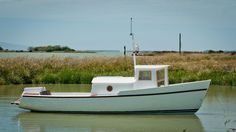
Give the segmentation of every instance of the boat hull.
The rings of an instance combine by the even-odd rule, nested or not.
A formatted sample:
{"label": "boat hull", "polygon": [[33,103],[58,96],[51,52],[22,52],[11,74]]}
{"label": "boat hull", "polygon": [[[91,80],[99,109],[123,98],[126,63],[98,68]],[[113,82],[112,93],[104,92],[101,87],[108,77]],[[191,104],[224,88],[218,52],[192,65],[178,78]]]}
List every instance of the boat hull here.
{"label": "boat hull", "polygon": [[[210,80],[191,83],[184,83],[180,85],[173,85],[169,87],[146,89],[133,92],[136,94],[129,94],[128,95],[129,91],[124,92],[119,95],[101,96],[89,96],[85,97],[77,96],[67,96],[63,97],[59,96],[23,96],[19,105],[19,107],[33,111],[50,112],[65,112],[88,113],[119,113],[142,112],[174,112],[193,111],[197,111],[200,107],[209,86]],[[143,94],[138,93],[142,92]]]}

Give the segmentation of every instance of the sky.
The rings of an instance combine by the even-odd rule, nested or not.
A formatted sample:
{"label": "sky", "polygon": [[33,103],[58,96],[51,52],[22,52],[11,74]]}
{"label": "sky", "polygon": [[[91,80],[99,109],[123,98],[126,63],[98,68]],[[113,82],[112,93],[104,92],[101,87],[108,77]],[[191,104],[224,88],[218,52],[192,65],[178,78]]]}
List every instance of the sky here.
{"label": "sky", "polygon": [[190,51],[219,50],[236,50],[236,0],[0,0],[0,42],[4,42],[28,46],[53,45],[57,44],[70,47],[79,50],[122,50],[124,45],[129,49],[132,49],[130,34],[130,18],[133,17],[133,30],[136,40],[140,46],[140,50],[178,50],[178,34],[182,33],[182,50]]}

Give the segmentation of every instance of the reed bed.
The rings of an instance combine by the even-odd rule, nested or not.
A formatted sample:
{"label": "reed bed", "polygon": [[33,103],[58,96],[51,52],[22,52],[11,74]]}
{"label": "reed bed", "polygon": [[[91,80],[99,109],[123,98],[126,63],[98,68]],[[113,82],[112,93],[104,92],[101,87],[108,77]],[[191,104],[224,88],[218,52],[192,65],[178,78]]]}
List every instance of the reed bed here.
{"label": "reed bed", "polygon": [[[5,58],[0,59],[0,85],[9,84],[29,84],[50,83],[52,84],[57,83],[70,84],[74,83],[81,84],[86,84],[91,83],[92,78],[96,76],[110,75],[125,76],[133,76],[133,63],[131,57],[100,57],[77,59],[79,58],[59,58],[54,56],[54,57],[43,59],[39,59],[27,57],[10,58],[4,59]],[[168,53],[164,54],[159,54],[155,56],[137,56],[137,64],[166,64],[170,65],[169,69],[169,79],[170,83],[186,82],[191,81],[210,79],[212,80],[211,84],[220,85],[236,85],[236,55],[228,54],[187,54],[179,55],[175,53]]]}

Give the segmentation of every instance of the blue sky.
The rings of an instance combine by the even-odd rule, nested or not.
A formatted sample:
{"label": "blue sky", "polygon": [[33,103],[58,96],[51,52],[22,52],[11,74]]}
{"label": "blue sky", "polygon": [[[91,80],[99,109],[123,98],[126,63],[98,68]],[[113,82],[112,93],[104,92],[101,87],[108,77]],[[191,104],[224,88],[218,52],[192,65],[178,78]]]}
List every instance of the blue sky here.
{"label": "blue sky", "polygon": [[236,50],[236,0],[0,0],[0,42],[6,42],[16,44],[20,44],[28,46],[35,46],[53,44],[58,44],[68,46],[80,50],[122,50],[125,44],[131,50],[131,40],[129,35],[130,25],[130,17],[134,18],[133,30],[135,34],[136,39],[140,46],[140,50],[178,50],[178,33],[182,33],[183,50],[200,51],[209,49],[218,50]]}

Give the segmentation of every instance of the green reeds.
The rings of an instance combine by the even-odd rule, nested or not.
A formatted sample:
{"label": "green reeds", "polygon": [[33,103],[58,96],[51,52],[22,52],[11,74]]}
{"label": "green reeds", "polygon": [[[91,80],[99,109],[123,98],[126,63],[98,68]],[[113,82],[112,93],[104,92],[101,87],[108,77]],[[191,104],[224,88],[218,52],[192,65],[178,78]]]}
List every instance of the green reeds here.
{"label": "green reeds", "polygon": [[[61,58],[53,57],[45,59],[40,59],[24,57],[20,57],[16,58],[0,59],[0,84],[23,84],[54,83],[73,84],[71,83],[84,84],[91,83],[92,78],[96,76],[133,76],[133,67],[132,58],[128,56],[125,60],[123,57],[105,57],[85,58],[81,59],[71,58]],[[137,56],[137,64],[166,64],[170,65],[169,70],[169,79],[170,83],[175,83],[211,79],[213,84],[218,85],[236,85],[236,56],[231,54],[188,54],[180,55],[173,53],[168,53],[164,54],[158,54],[155,56]]]}

